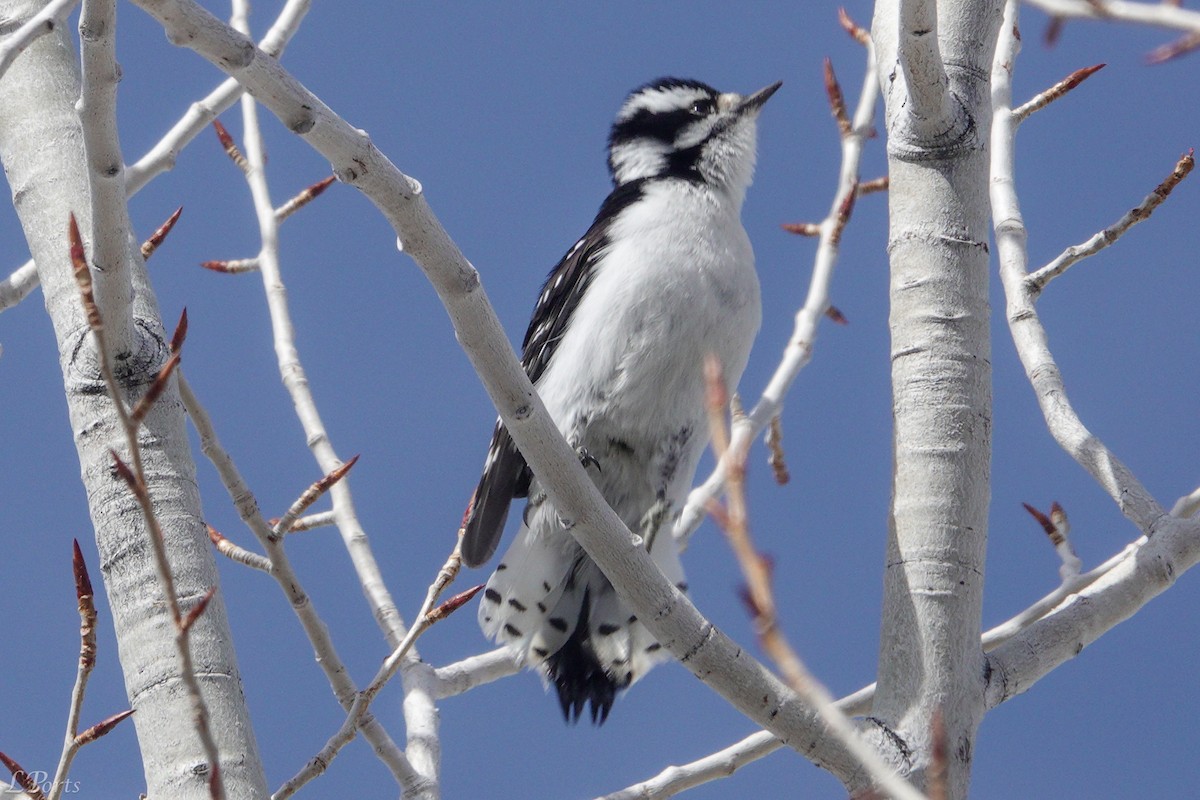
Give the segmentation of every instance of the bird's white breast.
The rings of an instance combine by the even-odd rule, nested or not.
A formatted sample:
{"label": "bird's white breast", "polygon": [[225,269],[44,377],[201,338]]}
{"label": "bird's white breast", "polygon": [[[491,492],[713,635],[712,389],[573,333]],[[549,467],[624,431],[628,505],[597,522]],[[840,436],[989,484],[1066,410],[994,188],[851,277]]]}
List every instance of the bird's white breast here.
{"label": "bird's white breast", "polygon": [[570,437],[580,414],[587,416],[586,425],[602,422],[606,429],[615,426],[634,439],[651,440],[674,432],[682,422],[704,418],[703,363],[710,352],[721,361],[731,388],[740,377],[761,318],[759,287],[750,242],[740,222],[740,203],[719,191],[680,180],[648,183],[645,196],[622,211],[609,232],[609,246],[548,367],[537,387],[564,434]]}

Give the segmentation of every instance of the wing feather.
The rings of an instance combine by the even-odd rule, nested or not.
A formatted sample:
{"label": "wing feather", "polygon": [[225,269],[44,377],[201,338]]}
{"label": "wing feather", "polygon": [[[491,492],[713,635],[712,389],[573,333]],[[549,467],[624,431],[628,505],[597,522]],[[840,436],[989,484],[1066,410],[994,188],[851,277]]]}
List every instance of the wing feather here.
{"label": "wing feather", "polygon": [[[595,275],[596,267],[609,241],[608,235],[611,224],[618,214],[641,196],[645,181],[639,180],[618,186],[607,198],[586,234],[568,251],[551,272],[543,286],[522,343],[522,364],[531,380],[536,384],[549,365],[575,311]],[[532,473],[502,422],[497,420],[482,474],[468,510],[462,553],[464,562],[472,568],[487,561],[496,550],[503,531],[512,499],[527,496]]]}

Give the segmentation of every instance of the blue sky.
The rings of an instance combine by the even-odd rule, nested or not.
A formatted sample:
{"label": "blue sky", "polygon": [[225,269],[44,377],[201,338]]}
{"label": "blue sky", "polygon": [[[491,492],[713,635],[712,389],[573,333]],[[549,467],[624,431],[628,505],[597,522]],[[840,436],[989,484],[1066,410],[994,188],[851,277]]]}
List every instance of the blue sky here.
{"label": "blue sky", "polygon": [[[672,3],[404,5],[318,2],[284,58],[291,71],[423,185],[434,211],[475,266],[511,338],[518,342],[544,275],[588,224],[607,190],[603,145],[611,119],[628,89],[662,74],[695,77],[734,92],[785,82],[762,114],[758,176],[744,209],[764,291],[764,324],[740,389],[752,401],[774,368],[807,287],[814,244],[779,231],[779,223],[822,217],[834,187],[839,147],[821,86],[821,59],[830,56],[850,98],[858,96],[864,54],[837,26],[835,4]],[[495,412],[459,348],[438,299],[372,206],[352,189],[338,185],[282,228],[283,266],[302,359],[340,456],[363,454],[350,486],[393,595],[410,618],[447,551],[482,462]],[[774,556],[784,627],[812,669],[839,695],[874,680],[890,467],[885,197],[863,198],[845,238],[832,298],[851,324],[822,326],[815,359],[796,382],[783,418],[792,483],[774,486],[760,445],[752,454],[750,500],[755,537]],[[1192,575],[1023,695],[988,715],[976,742],[973,798],[1156,795],[1200,782],[1197,735],[1200,583]],[[1167,506],[1200,482],[1196,299],[1200,294],[1200,187],[1186,181],[1150,221],[1054,283],[1039,304],[1071,396],[1083,418]],[[0,439],[5,470],[0,496],[1,748],[34,770],[54,767],[78,650],[69,541],[78,536],[98,584],[99,570],[66,414],[52,333],[38,295],[0,316]],[[1015,96],[1025,99],[1079,67],[1106,61],[1108,69],[1025,124],[1018,141],[1018,181],[1034,265],[1083,240],[1141,200],[1200,139],[1197,57],[1148,68],[1142,56],[1173,34],[1105,24],[1069,23],[1055,49],[1043,47],[1044,16],[1026,8]],[[150,265],[165,318],[188,306],[191,327],[184,368],[265,511],[277,515],[318,475],[279,379],[259,277],[213,275],[199,261],[250,256],[258,249],[248,190],[209,132],[130,204],[135,227],[146,235],[181,203],[184,218]],[[657,669],[619,701],[605,727],[564,727],[555,703],[528,672],[441,703],[445,797],[584,798],[611,791],[734,742],[754,727],[673,663]],[[1048,436],[999,314],[994,323],[995,443],[985,626],[1003,621],[1057,585],[1057,558],[1020,503],[1065,505],[1084,566],[1095,566],[1137,535],[1108,500]],[[220,569],[258,739],[273,789],[319,749],[343,718],[279,589],[266,577],[223,561]],[[121,142],[132,163],[223,76],[191,52],[173,49],[149,17],[123,3],[119,23]],[[288,551],[358,683],[366,683],[386,653],[336,533],[328,529],[291,538]],[[728,633],[756,649],[736,591],[740,582],[719,531],[707,522],[685,558],[695,603]],[[838,782],[799,758],[781,751],[690,797],[841,796]],[[81,752],[72,775],[94,797],[133,797],[144,787],[131,725]],[[321,158],[264,114],[272,192],[277,203],[329,172]],[[357,741],[307,794],[390,795],[390,776]],[[109,616],[101,611],[99,664],[88,690],[85,725],[126,707]],[[436,627],[421,643],[422,656],[439,665],[488,648],[469,610]],[[205,516],[228,536],[252,547],[210,466],[199,463]],[[0,211],[0,262],[13,269],[29,256],[10,207]],[[401,737],[397,690],[380,698],[375,712]],[[868,146],[862,177],[884,174],[883,141]],[[254,30],[265,31],[277,4],[257,4]],[[847,2],[852,17],[867,25],[870,3]],[[222,119],[241,138],[236,109]]]}

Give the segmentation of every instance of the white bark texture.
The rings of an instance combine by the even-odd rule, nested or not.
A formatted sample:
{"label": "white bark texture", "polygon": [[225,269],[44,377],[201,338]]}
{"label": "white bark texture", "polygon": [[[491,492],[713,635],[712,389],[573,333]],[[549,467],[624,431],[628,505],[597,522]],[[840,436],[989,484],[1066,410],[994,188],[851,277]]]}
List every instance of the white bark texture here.
{"label": "white bark texture", "polygon": [[983,654],[979,644],[990,475],[991,393],[988,287],[988,134],[990,122],[988,79],[1000,16],[999,1],[934,3],[930,0],[898,0],[877,3],[873,31],[886,110],[890,183],[891,345],[894,424],[894,473],[885,576],[878,682],[871,720],[878,745],[921,785],[931,757],[933,717],[942,714],[948,744],[949,798],[966,797],[975,732],[984,712]]}
{"label": "white bark texture", "polygon": [[[128,460],[123,433],[103,383],[68,258],[67,215],[74,212],[84,233],[91,230],[89,183],[80,118],[75,109],[81,85],[74,50],[62,27],[32,44],[0,81],[0,151],[17,211],[36,264],[57,339],[69,411],[119,646],[119,655],[140,744],[149,797],[162,798],[208,798],[208,773],[186,691],[180,680],[174,628],[155,571],[145,520],[127,485],[112,471],[111,447]],[[218,581],[201,518],[199,497],[178,394],[172,384],[150,413],[139,435],[149,490],[161,522],[181,604],[186,610]],[[212,732],[225,758],[220,767],[230,797],[266,797],[267,790],[243,696],[224,605],[219,592],[191,631],[192,653],[209,711]],[[139,257],[123,270],[133,285],[123,295],[131,298],[131,351],[116,353],[115,373],[131,399],[148,387],[168,351],[156,302]],[[0,4],[0,18],[26,20],[44,4],[30,0]]]}

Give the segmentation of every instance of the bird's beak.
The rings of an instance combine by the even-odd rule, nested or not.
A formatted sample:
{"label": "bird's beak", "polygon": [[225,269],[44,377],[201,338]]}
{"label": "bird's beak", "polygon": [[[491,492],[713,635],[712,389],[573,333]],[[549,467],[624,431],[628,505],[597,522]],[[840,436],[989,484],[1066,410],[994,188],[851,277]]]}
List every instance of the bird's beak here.
{"label": "bird's beak", "polygon": [[782,82],[780,81],[761,89],[743,100],[738,107],[738,114],[747,113],[756,114],[770,97],[782,86]]}

